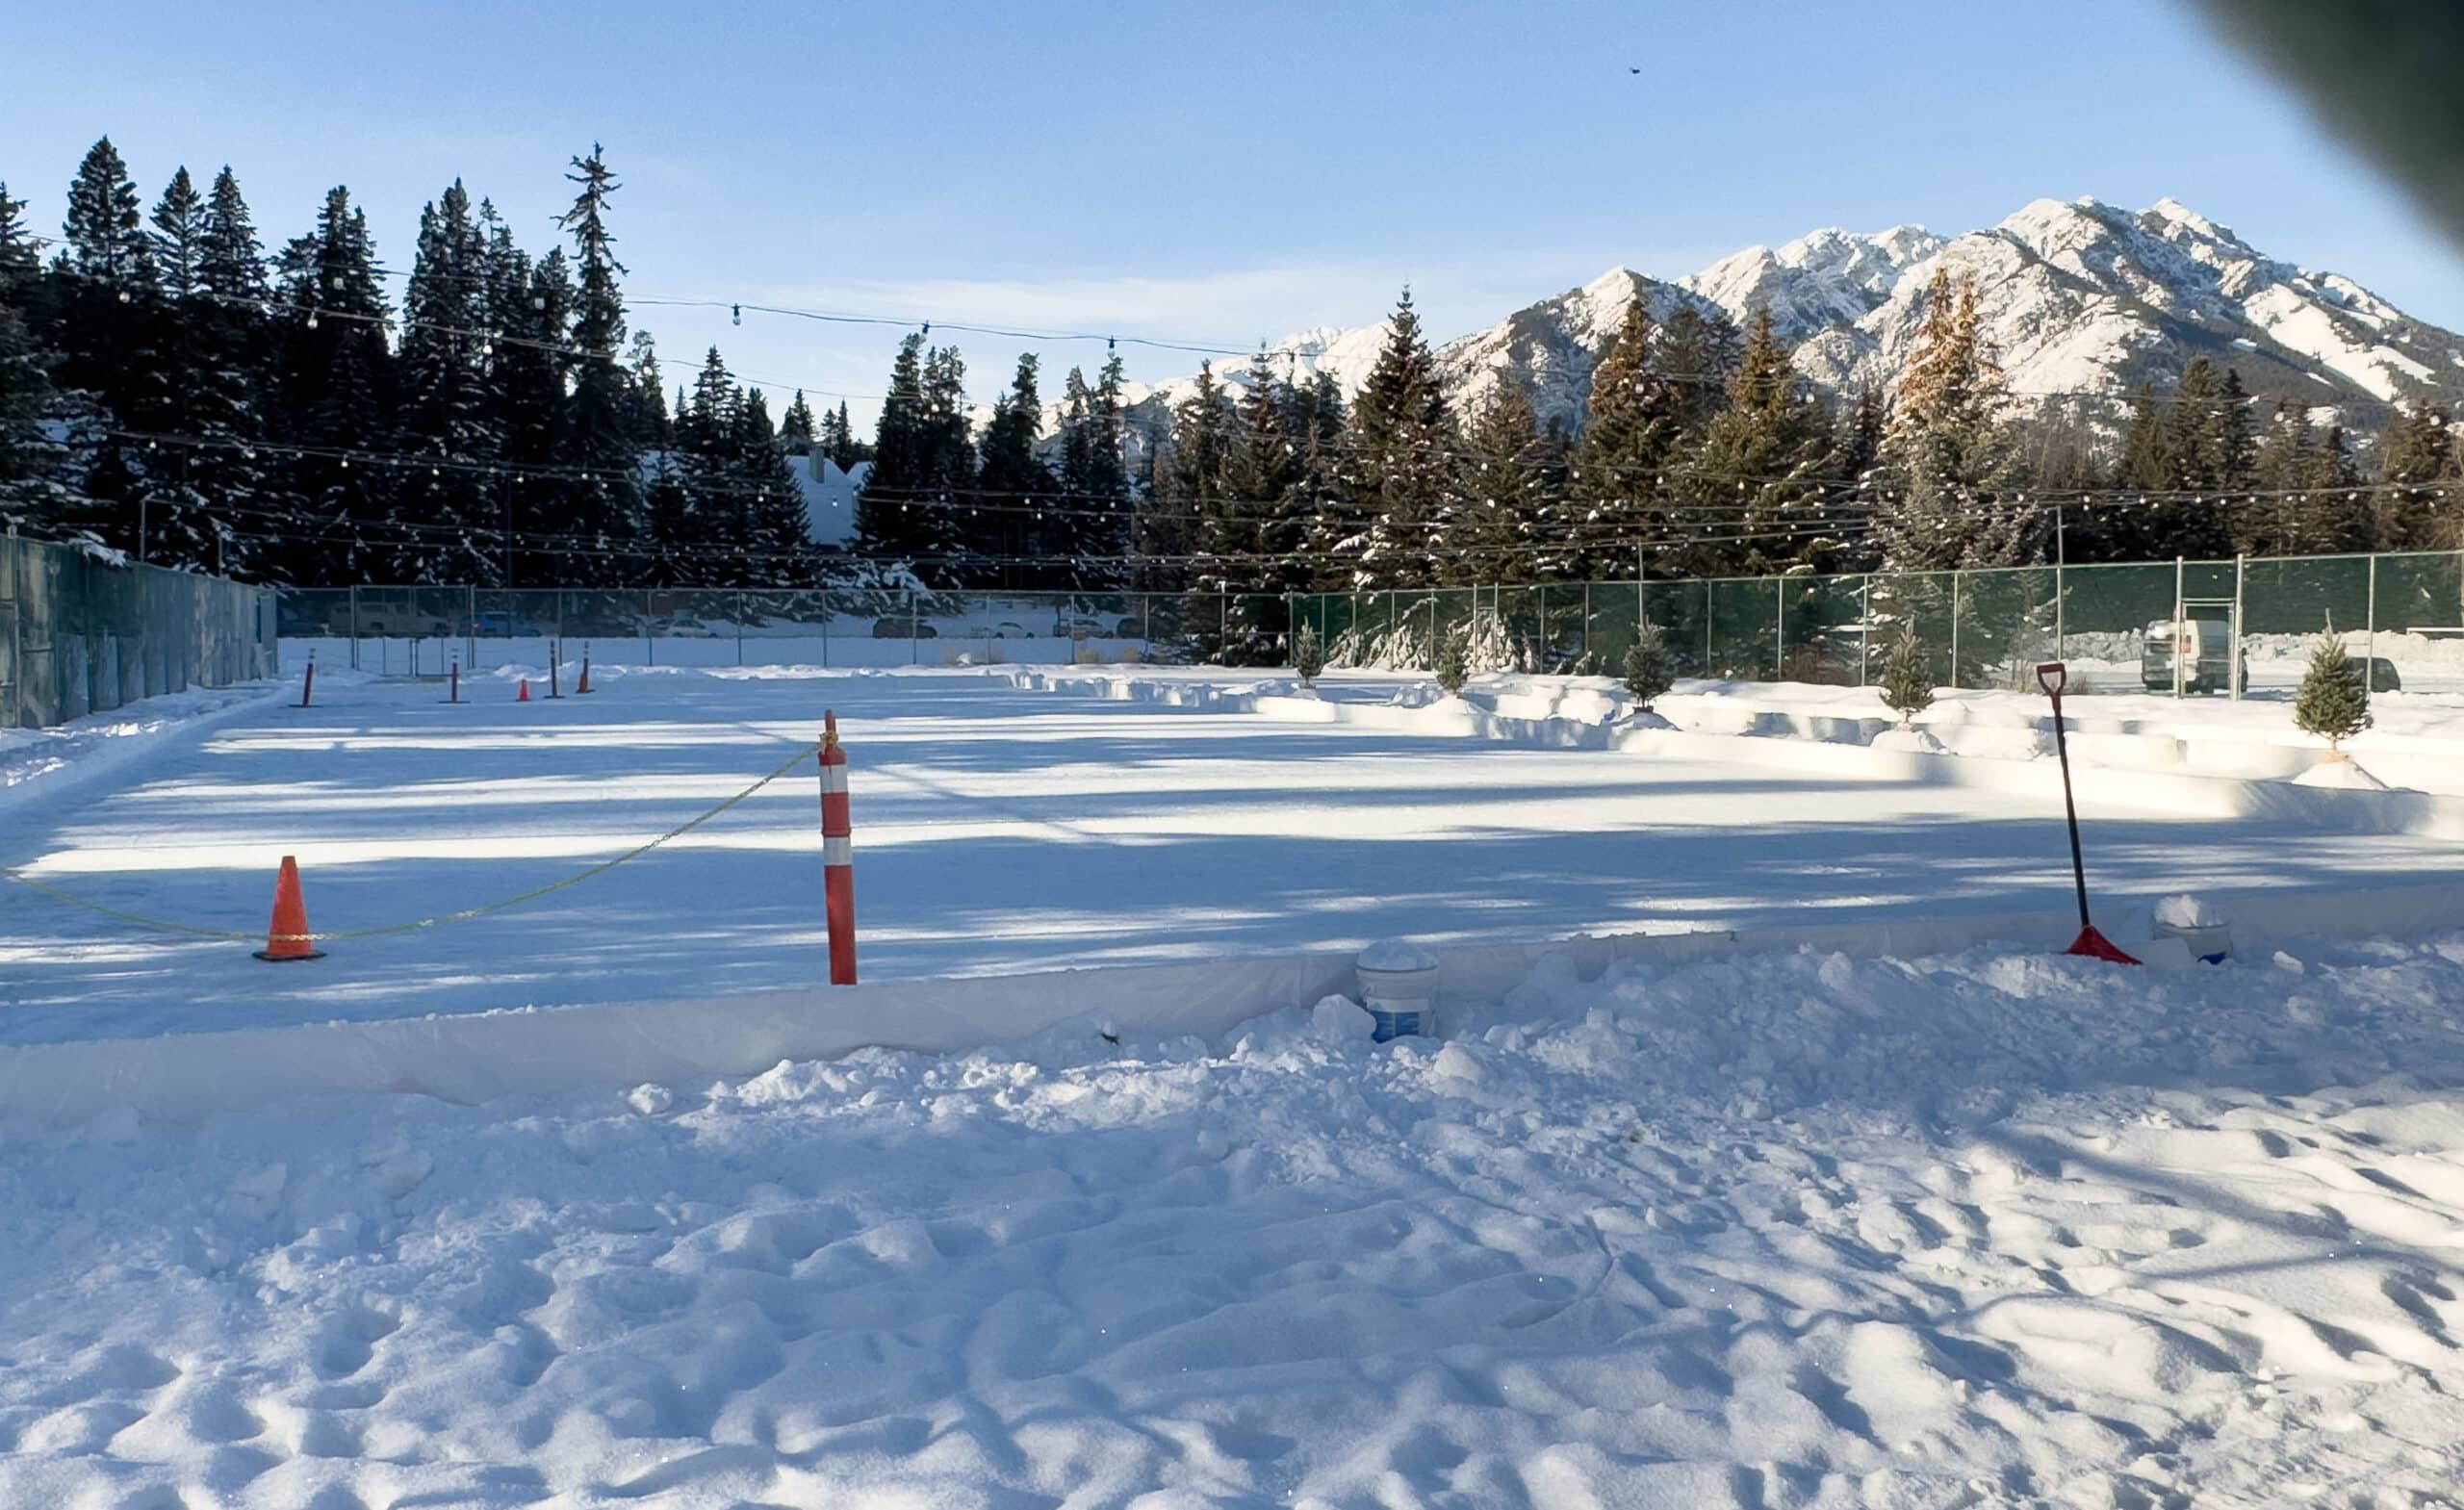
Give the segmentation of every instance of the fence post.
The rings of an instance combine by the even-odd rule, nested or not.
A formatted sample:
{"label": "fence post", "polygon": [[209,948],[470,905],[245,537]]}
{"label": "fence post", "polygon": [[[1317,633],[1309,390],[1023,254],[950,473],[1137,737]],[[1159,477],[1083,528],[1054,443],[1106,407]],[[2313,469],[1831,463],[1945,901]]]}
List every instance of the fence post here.
{"label": "fence post", "polygon": [[1860,594],[1859,674],[1859,687],[1862,688],[1868,684],[1868,663],[1872,626],[1870,603],[1871,575],[1867,574],[1861,578]]}
{"label": "fence post", "polygon": [[910,600],[911,634],[911,665],[920,664],[920,601],[914,589],[907,589],[907,594]]}
{"label": "fence post", "polygon": [[2240,702],[2244,693],[2243,680],[2244,596],[2246,556],[2238,551],[2235,558],[2236,574],[2231,642],[2227,653],[2232,658],[2228,665],[2228,680],[2231,701]]}
{"label": "fence post", "polygon": [[2064,563],[2058,558],[2056,566],[2056,661],[2066,661],[2066,587]]}
{"label": "fence post", "polygon": [[[2368,567],[2368,578],[2366,607],[2366,655],[2374,660],[2376,566],[2377,554],[2374,552],[2367,557]],[[2367,681],[2368,672],[2366,663],[2365,678]]]}
{"label": "fence post", "polygon": [[1962,590],[1964,574],[1958,568],[1952,571],[1951,630],[1950,641],[1950,685],[1955,690],[1960,687],[1960,629]]}
{"label": "fence post", "polygon": [[1775,645],[1774,682],[1784,680],[1785,631],[1785,578],[1775,578]]}
{"label": "fence post", "polygon": [[2187,695],[2186,678],[2182,660],[2183,639],[2182,616],[2184,612],[2185,572],[2185,558],[2177,554],[2175,591],[2170,626],[2174,697],[2178,700]]}
{"label": "fence post", "polygon": [[735,595],[735,605],[734,610],[736,665],[740,668],[744,665],[743,652],[745,594],[739,590]]}
{"label": "fence post", "polygon": [[359,668],[359,646],[360,628],[358,608],[359,604],[359,588],[354,585],[348,589],[347,620],[349,625],[351,641],[349,655],[349,666],[355,670]]}
{"label": "fence post", "polygon": [[1712,676],[1712,604],[1711,582],[1707,577],[1703,580],[1704,594],[1704,675],[1707,678]]}

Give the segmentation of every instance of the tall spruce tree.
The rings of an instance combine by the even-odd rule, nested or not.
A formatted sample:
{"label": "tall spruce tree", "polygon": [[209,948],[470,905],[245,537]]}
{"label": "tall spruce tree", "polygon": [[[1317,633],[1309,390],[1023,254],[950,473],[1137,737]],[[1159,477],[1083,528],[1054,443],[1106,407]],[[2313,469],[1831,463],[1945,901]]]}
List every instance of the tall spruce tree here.
{"label": "tall spruce tree", "polygon": [[1498,381],[1474,410],[1465,434],[1460,524],[1448,533],[1451,555],[1441,564],[1442,580],[1454,585],[1514,584],[1552,575],[1572,575],[1577,552],[1559,548],[1557,498],[1552,497],[1548,448],[1534,409],[1519,384]]}
{"label": "tall spruce tree", "polygon": [[1367,589],[1423,585],[1433,580],[1432,562],[1444,556],[1443,525],[1455,511],[1457,431],[1435,363],[1407,289],[1390,320],[1388,337],[1352,410],[1351,465],[1346,478],[1351,516],[1358,524],[1351,550],[1356,585]]}
{"label": "tall spruce tree", "polygon": [[672,422],[653,335],[648,329],[634,330],[628,362],[628,376],[629,400],[629,424],[635,447],[643,452],[663,451],[673,443]]}
{"label": "tall spruce tree", "polygon": [[1716,306],[1688,301],[1672,310],[1656,342],[1656,371],[1669,383],[1678,429],[1686,440],[1700,439],[1713,418],[1726,406],[1729,386],[1742,354],[1743,339],[1735,324]]}
{"label": "tall spruce tree", "polygon": [[1670,547],[1674,528],[1665,472],[1681,433],[1685,404],[1678,386],[1658,371],[1656,331],[1647,306],[1639,294],[1629,301],[1616,338],[1592,373],[1585,420],[1571,466],[1566,507],[1545,532],[1550,542],[1563,545],[1539,564],[1540,575],[1577,580],[1631,570],[1639,549],[1656,555]]}
{"label": "tall spruce tree", "polygon": [[1757,308],[1749,341],[1727,384],[1727,405],[1711,419],[1684,474],[1683,494],[1692,501],[1680,552],[1690,576],[1766,575],[1798,568],[1831,572],[1842,563],[1844,511],[1832,508],[1828,490],[1821,484],[1830,449],[1828,427],[1819,405],[1803,390],[1767,308]]}
{"label": "tall spruce tree", "polygon": [[796,389],[778,428],[780,441],[787,455],[808,456],[818,441],[815,418],[802,389]]}
{"label": "tall spruce tree", "polygon": [[1972,277],[1953,282],[1948,269],[1938,268],[1927,288],[1915,347],[1903,373],[1884,443],[1883,496],[1874,509],[1874,529],[1884,565],[1894,572],[2021,564],[2033,554],[2033,530],[2026,511],[2004,494],[2014,481],[2016,462],[2002,419],[2007,390],[1982,334],[1977,290]]}
{"label": "tall spruce tree", "polygon": [[1050,553],[1057,559],[1069,587],[1082,591],[1117,587],[1127,575],[1122,558],[1128,553],[1132,494],[1124,448],[1121,362],[1116,353],[1110,357],[1092,388],[1073,367],[1065,384],[1062,429],[1061,509],[1048,537]]}
{"label": "tall spruce tree", "polygon": [[384,327],[388,313],[375,271],[374,251],[363,213],[352,205],[346,187],[328,192],[315,229],[288,243],[281,258],[283,347],[280,373],[288,438],[306,447],[285,468],[301,518],[285,535],[270,570],[294,585],[334,585],[389,580],[397,576],[413,538],[395,512],[395,483],[375,458],[395,448],[393,376]]}
{"label": "tall spruce tree", "polygon": [[88,151],[71,182],[64,229],[64,247],[55,265],[60,288],[54,297],[61,360],[54,374],[57,383],[81,395],[90,422],[80,427],[83,483],[64,523],[113,548],[141,554],[147,545],[153,468],[164,458],[127,434],[144,423],[160,423],[169,381],[161,347],[165,310],[150,240],[142,228],[138,192],[107,136]]}
{"label": "tall spruce tree", "polygon": [[769,414],[765,397],[757,388],[746,390],[737,407],[732,446],[734,456],[732,486],[737,510],[740,567],[734,585],[795,589],[810,585],[815,576],[808,520],[801,488]]}
{"label": "tall spruce tree", "polygon": [[[1186,590],[1208,597],[1207,608],[1218,607],[1213,600],[1239,587],[1231,576],[1243,521],[1233,517],[1225,475],[1233,445],[1233,427],[1223,390],[1214,377],[1211,363],[1202,362],[1192,394],[1174,406],[1171,427],[1152,492],[1140,501],[1133,519],[1132,554],[1140,569],[1128,585],[1139,592],[1167,594]],[[1201,630],[1201,645],[1210,656],[1219,649],[1220,613],[1197,613],[1194,602],[1191,622]]]}
{"label": "tall spruce tree", "polygon": [[983,514],[977,537],[1004,564],[997,576],[1002,586],[1047,589],[1067,584],[1050,578],[1043,563],[1022,564],[1041,550],[1040,529],[1035,524],[1036,511],[1065,506],[1053,499],[1058,480],[1038,453],[1043,410],[1040,392],[1038,356],[1030,351],[1020,354],[1010,390],[997,397],[983,436],[978,479]]}
{"label": "tall spruce tree", "polygon": [[50,374],[57,358],[38,342],[27,314],[38,286],[38,259],[23,216],[24,203],[10,196],[5,183],[0,183],[0,531],[15,528],[49,534],[71,517],[73,498],[64,480],[68,464],[66,450],[42,423],[58,401]]}
{"label": "tall spruce tree", "polygon": [[2383,550],[2428,550],[2455,549],[2464,539],[2464,487],[2456,486],[2464,472],[2446,407],[2425,398],[2402,410],[2382,440],[2376,530]]}
{"label": "tall spruce tree", "polygon": [[596,142],[589,156],[573,158],[567,180],[577,186],[576,198],[556,223],[574,237],[577,286],[569,342],[576,350],[560,435],[563,462],[592,474],[575,488],[567,527],[581,543],[565,560],[562,580],[578,585],[619,586],[641,562],[640,447],[635,434],[635,398],[621,354],[627,327],[618,278],[627,270],[612,252],[615,239],[606,224],[607,200],[620,187]]}
{"label": "tall spruce tree", "polygon": [[886,560],[909,560],[922,553],[930,538],[921,516],[932,469],[930,431],[924,390],[924,338],[919,332],[904,338],[895,358],[876,434],[874,466],[857,499],[857,544],[862,553]]}
{"label": "tall spruce tree", "polygon": [[403,580],[450,584],[484,580],[501,535],[496,490],[486,469],[500,458],[501,438],[495,428],[488,371],[493,344],[486,335],[486,244],[465,187],[457,180],[423,210],[413,266],[404,293],[402,334],[398,348],[401,445],[419,459],[402,480],[398,503],[401,516],[419,527],[401,567]]}

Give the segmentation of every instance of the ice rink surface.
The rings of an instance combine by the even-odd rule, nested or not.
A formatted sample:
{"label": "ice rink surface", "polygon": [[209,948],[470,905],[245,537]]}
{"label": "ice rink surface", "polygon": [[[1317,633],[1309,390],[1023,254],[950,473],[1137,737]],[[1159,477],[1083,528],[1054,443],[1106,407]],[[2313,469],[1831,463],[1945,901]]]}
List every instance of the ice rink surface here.
{"label": "ice rink surface", "polygon": [[[573,875],[702,813],[790,757],[834,708],[851,751],[862,969],[867,979],[1278,953],[1401,935],[1440,943],[1900,911],[1996,911],[2065,905],[2069,878],[2058,803],[1949,787],[1444,738],[1024,691],[975,672],[840,674],[754,670],[602,671],[593,696],[516,704],[509,679],[469,678],[465,705],[446,705],[441,685],[326,676],[310,709],[266,702],[45,801],[21,793],[0,827],[0,861],[103,906],[199,928],[263,930],[280,856],[299,857],[312,927],[323,932],[383,928],[514,897]],[[816,782],[808,764],[686,836],[583,883],[476,920],[330,945],[324,961],[273,968],[234,943],[149,932],[17,888],[0,892],[0,1043],[600,1001],[691,997],[815,982],[824,971]],[[2181,887],[2356,884],[2447,863],[2449,847],[2433,841],[2170,817],[2099,804],[2090,773],[2082,803],[2093,882],[2118,897]]]}

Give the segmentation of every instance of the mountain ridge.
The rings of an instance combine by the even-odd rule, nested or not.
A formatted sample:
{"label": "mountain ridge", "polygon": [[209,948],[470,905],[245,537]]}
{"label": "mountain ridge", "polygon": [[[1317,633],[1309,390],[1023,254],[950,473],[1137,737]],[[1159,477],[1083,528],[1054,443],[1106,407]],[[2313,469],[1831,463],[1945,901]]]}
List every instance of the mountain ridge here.
{"label": "mountain ridge", "polygon": [[[1894,384],[1914,343],[1925,287],[1938,266],[1977,279],[1983,328],[2022,408],[2075,402],[2091,423],[2110,427],[2144,382],[2163,395],[2192,356],[2234,367],[2258,400],[2287,399],[2374,425],[2398,404],[2424,398],[2464,405],[2464,336],[2408,315],[2350,277],[2269,257],[2224,226],[2169,196],[2135,212],[2093,199],[2037,199],[1993,225],[1948,238],[1914,224],[1870,233],[1820,228],[1777,247],[1751,245],[1672,281],[1621,266],[1434,348],[1459,413],[1502,380],[1522,386],[1545,421],[1580,425],[1592,369],[1613,340],[1627,300],[1639,292],[1661,321],[1682,303],[1718,309],[1742,326],[1766,304],[1803,376],[1836,398]],[[1369,374],[1388,326],[1305,329],[1273,346],[1284,376],[1328,371],[1350,397]],[[1185,377],[1129,390],[1132,428],[1159,431],[1194,381]],[[1237,387],[1237,365],[1217,375]]]}

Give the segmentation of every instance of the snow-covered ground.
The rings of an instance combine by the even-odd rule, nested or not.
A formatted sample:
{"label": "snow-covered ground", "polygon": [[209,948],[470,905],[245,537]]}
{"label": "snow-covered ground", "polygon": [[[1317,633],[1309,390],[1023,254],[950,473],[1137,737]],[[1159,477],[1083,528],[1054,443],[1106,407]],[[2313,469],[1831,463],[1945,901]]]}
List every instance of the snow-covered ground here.
{"label": "snow-covered ground", "polygon": [[1588,986],[1547,965],[1503,1006],[1450,1014],[1446,1041],[1370,1046],[1355,1009],[1288,1010],[1217,1040],[1105,1043],[1087,1031],[945,1060],[877,1052],[753,1077],[463,1107],[372,1095],[159,1127],[117,1113],[72,1131],[0,1136],[0,1503],[27,1506],[362,1510],[387,1506],[1527,1506],[1530,1507],[2421,1506],[2455,1503],[2464,1438],[2464,936],[2422,944],[2304,945],[2186,976],[1984,952],[1913,962],[1802,955],[1633,968]]}
{"label": "snow-covered ground", "polygon": [[[1985,913],[2066,906],[2069,876],[2057,791],[1995,792],[1925,781],[1598,750],[1536,748],[1271,716],[1233,716],[1014,688],[997,673],[610,672],[591,697],[516,704],[505,676],[473,678],[468,705],[446,705],[439,686],[323,675],[313,708],[265,700],[57,803],[19,802],[0,838],[0,862],[102,906],[197,928],[263,931],[279,857],[299,857],[312,928],[344,932],[389,927],[510,898],[570,876],[700,814],[783,762],[835,707],[851,750],[863,970],[870,980],[1348,948],[1394,935],[1438,944],[1898,914]],[[813,984],[823,977],[816,787],[799,773],[675,842],[578,885],[471,922],[332,944],[326,960],[273,969],[233,942],[154,934],[15,886],[0,887],[0,1044],[592,1002],[688,998]],[[2220,819],[2110,803],[2091,784],[2081,797],[2093,879],[2111,897],[2246,886],[2351,887],[2448,868],[2449,843],[2254,818]]]}

